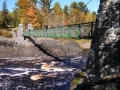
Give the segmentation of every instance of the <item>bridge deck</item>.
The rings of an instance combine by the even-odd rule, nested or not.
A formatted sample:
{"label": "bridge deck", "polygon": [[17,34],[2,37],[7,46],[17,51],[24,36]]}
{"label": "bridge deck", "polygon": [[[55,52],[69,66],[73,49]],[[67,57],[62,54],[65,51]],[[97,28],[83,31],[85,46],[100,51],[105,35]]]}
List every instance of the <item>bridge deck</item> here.
{"label": "bridge deck", "polygon": [[94,22],[90,22],[90,23],[77,24],[73,25],[63,26],[55,28],[50,28],[42,30],[37,30],[25,31],[23,34],[23,36],[37,37],[52,38],[72,38],[76,39],[83,38],[88,38],[92,37],[95,23]]}

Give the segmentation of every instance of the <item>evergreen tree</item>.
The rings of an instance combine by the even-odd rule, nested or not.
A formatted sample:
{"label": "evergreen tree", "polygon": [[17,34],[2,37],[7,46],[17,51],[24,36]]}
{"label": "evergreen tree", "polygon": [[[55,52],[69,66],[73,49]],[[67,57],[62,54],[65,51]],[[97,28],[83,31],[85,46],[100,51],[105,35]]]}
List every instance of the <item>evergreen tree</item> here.
{"label": "evergreen tree", "polygon": [[47,12],[51,11],[50,7],[52,2],[52,0],[41,0],[39,1],[38,1],[40,5],[40,6],[42,9],[43,10]]}
{"label": "evergreen tree", "polygon": [[1,15],[2,19],[2,27],[6,27],[9,23],[10,21],[8,17],[8,11],[6,1],[3,2],[3,3],[2,16]]}
{"label": "evergreen tree", "polygon": [[14,8],[12,14],[12,24],[14,27],[18,26],[19,22],[18,15],[18,8]]}
{"label": "evergreen tree", "polygon": [[38,0],[39,6],[40,4],[41,9],[44,14],[44,24],[48,24],[47,25],[49,24],[49,20],[51,19],[48,19],[52,17],[50,17],[51,15],[51,10],[50,5],[51,7],[52,0]]}
{"label": "evergreen tree", "polygon": [[67,16],[69,13],[69,9],[68,5],[65,5],[63,9],[63,11]]}
{"label": "evergreen tree", "polygon": [[90,11],[88,9],[84,2],[78,2],[78,6],[80,11],[86,13]]}
{"label": "evergreen tree", "polygon": [[69,19],[69,9],[68,5],[65,5],[63,9],[64,17],[63,16],[64,20],[62,21],[64,21],[64,25],[68,25]]}
{"label": "evergreen tree", "polygon": [[[2,18],[0,18],[0,28],[2,25]],[[0,10],[0,17],[2,17],[2,12]]]}
{"label": "evergreen tree", "polygon": [[79,15],[79,10],[80,12],[79,7],[77,3],[78,2],[73,1],[75,2],[71,3],[70,8],[70,24],[74,24],[77,23],[77,18]]}

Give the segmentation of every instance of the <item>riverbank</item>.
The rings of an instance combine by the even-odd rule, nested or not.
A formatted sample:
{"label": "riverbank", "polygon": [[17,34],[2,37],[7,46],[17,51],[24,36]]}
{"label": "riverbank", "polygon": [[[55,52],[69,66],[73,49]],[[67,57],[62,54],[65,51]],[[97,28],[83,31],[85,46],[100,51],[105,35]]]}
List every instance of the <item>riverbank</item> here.
{"label": "riverbank", "polygon": [[[35,46],[31,43],[30,42],[24,45],[18,45],[14,43],[14,39],[13,41],[6,40],[9,42],[5,42],[5,40],[1,40],[0,43],[0,90],[18,90],[16,89],[25,90],[70,90],[70,84],[72,80],[74,77],[75,73],[77,73],[81,71],[81,69],[85,67],[87,59],[87,57],[85,57],[89,51],[90,50],[83,50],[81,49],[79,44],[76,42],[70,40],[66,40],[46,39],[36,39],[35,42],[36,43]],[[51,66],[51,69],[47,68],[43,68],[41,67],[45,64],[48,64],[46,65]],[[59,61],[58,58],[61,60],[63,60],[64,61]],[[17,84],[16,82],[17,80]]]}
{"label": "riverbank", "polygon": [[[43,48],[44,49],[48,52],[51,53],[51,54],[62,58],[62,57],[66,57],[80,55],[84,56],[80,53],[87,49],[88,50],[89,50],[90,44],[91,43],[86,42],[82,44],[78,43],[72,40],[73,41],[69,40],[64,40],[48,39],[40,39],[36,38],[35,40],[36,44]],[[5,39],[7,38],[3,39],[3,37],[0,41],[0,57],[3,58],[21,57],[37,57],[44,56],[48,57],[48,55],[44,54],[46,53],[41,50],[39,49],[41,48],[36,47],[31,43],[30,42],[25,44],[26,45],[17,45],[14,41],[16,40],[12,39]],[[83,49],[81,49],[81,47],[82,45],[86,47]],[[84,45],[87,44],[87,46]]]}

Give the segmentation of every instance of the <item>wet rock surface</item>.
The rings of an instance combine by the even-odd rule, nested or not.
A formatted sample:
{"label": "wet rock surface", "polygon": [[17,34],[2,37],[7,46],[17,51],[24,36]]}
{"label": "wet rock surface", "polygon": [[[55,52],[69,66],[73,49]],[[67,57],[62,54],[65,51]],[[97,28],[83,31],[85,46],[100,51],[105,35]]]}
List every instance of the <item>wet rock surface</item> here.
{"label": "wet rock surface", "polygon": [[[72,56],[76,55],[81,54],[82,50],[81,51],[80,46],[78,43],[68,40],[64,40],[66,41],[62,40],[46,39],[36,39],[35,41],[37,45],[42,47],[42,48],[50,53],[55,55],[58,56]],[[33,44],[29,42],[28,44],[22,45],[17,45],[13,43],[15,42],[11,42],[7,43],[3,41],[0,42],[1,43],[0,48],[0,56],[1,58],[4,57],[2,58],[6,57],[4,58],[9,57],[33,57],[46,56],[46,57],[49,55],[47,55],[42,51],[34,45]],[[11,45],[8,44],[11,43]]]}

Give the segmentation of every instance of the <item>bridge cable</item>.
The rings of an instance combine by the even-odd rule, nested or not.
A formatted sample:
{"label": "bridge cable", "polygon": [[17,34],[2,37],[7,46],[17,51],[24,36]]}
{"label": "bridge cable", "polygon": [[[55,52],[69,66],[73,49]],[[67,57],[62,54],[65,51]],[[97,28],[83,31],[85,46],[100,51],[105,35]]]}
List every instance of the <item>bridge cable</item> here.
{"label": "bridge cable", "polygon": [[91,0],[84,6],[86,6],[93,0]]}
{"label": "bridge cable", "polygon": [[[86,5],[85,3],[84,8],[88,6],[87,5],[93,0],[90,0]],[[88,11],[85,11],[85,16],[87,12]]]}

